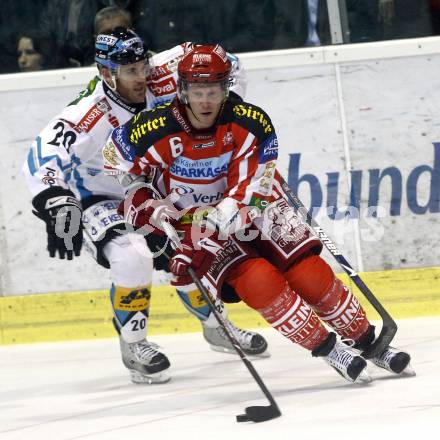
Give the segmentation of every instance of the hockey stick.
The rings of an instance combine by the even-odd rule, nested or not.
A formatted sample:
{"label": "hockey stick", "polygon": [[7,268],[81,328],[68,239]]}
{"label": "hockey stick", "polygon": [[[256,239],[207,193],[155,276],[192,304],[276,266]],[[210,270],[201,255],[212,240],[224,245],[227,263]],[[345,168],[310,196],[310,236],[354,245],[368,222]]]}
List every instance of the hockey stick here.
{"label": "hockey stick", "polygon": [[[227,324],[222,316],[217,310],[209,292],[198,277],[193,269],[189,266],[188,273],[199,290],[222,329],[230,341],[235,350],[259,386],[261,390],[268,400],[270,404],[269,406],[250,406],[245,408],[245,414],[237,415],[236,418],[237,422],[244,422],[251,421],[257,423],[273,419],[281,415],[279,408],[273,397],[252,364],[249,360],[236,339],[229,329]],[[162,222],[163,230],[170,239],[174,248],[181,248],[180,240],[172,226],[167,222]],[[171,257],[165,253],[168,258]]]}
{"label": "hockey stick", "polygon": [[339,264],[353,281],[362,293],[378,313],[382,320],[382,329],[377,339],[361,355],[368,359],[380,354],[390,343],[393,339],[397,331],[397,327],[396,323],[390,315],[362,280],[356,271],[352,267],[328,236],[313,218],[298,197],[292,191],[281,175],[279,175],[282,187],[293,206],[302,216],[315,234],[334,257]]}

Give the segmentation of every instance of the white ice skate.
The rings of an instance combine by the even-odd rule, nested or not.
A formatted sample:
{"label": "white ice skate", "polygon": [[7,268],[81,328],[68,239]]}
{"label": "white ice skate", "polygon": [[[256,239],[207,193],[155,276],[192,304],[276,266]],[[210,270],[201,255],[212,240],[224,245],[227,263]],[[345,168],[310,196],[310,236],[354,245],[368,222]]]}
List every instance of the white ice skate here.
{"label": "white ice skate", "polygon": [[122,358],[124,364],[130,372],[130,376],[133,383],[152,384],[168,382],[171,378],[167,371],[170,366],[170,363],[166,355],[159,351],[157,345],[144,340],[133,343],[127,343],[120,337],[120,343]]}
{"label": "white ice skate", "polygon": [[335,333],[330,333],[326,341],[319,347],[312,352],[312,356],[320,356],[342,376],[347,380],[354,383],[363,384],[371,382],[372,380],[368,373],[366,360],[360,356],[360,351],[349,346],[344,343],[337,340]]}
{"label": "white ice skate", "polygon": [[[229,320],[225,319],[228,324],[228,328],[237,341],[244,352],[248,355],[263,357],[269,357],[270,355],[267,349],[268,345],[265,339],[257,333],[241,329],[232,324]],[[236,352],[222,327],[218,323],[214,315],[212,313],[207,320],[202,322],[203,332],[204,339],[209,343],[211,349],[215,351],[235,354]]]}

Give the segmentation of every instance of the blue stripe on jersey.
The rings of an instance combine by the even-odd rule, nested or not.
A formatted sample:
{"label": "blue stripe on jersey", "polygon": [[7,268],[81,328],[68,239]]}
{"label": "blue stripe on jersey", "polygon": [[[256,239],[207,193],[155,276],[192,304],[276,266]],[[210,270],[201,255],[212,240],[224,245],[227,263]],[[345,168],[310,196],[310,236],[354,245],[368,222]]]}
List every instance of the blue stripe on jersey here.
{"label": "blue stripe on jersey", "polygon": [[31,175],[34,175],[37,170],[34,160],[34,157],[32,147],[29,151],[27,159],[28,168],[29,168]]}
{"label": "blue stripe on jersey", "polygon": [[59,169],[63,172],[72,167],[70,163],[65,166],[62,165],[62,161],[58,155],[52,155],[43,157],[42,150],[41,137],[37,136],[36,140],[37,144],[37,159],[39,163],[35,164],[33,156],[32,148],[31,146],[30,152],[28,156],[28,162],[29,170],[33,176],[37,171],[39,169],[45,164],[49,162],[55,158],[57,165]]}
{"label": "blue stripe on jersey", "polygon": [[83,200],[88,197],[94,194],[84,186],[84,181],[77,168],[81,165],[81,161],[76,155],[72,155],[72,162],[77,166],[73,169],[72,176],[73,180],[76,187],[80,194],[80,199]]}

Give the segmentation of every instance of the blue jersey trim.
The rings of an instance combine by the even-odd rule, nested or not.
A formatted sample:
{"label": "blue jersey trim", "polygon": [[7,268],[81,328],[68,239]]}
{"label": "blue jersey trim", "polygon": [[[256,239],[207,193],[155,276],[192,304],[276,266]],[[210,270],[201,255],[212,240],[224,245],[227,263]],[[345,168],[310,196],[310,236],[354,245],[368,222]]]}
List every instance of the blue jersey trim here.
{"label": "blue jersey trim", "polygon": [[43,157],[42,150],[41,137],[37,136],[36,140],[37,144],[37,154],[38,164],[35,164],[32,152],[32,146],[28,156],[28,164],[31,174],[34,175],[40,167],[49,162],[55,158],[57,165],[62,172],[63,172],[72,167],[70,163],[63,167],[62,162],[58,155],[52,155]]}
{"label": "blue jersey trim", "polygon": [[73,170],[71,177],[72,177],[75,185],[77,189],[80,194],[80,199],[82,200],[93,195],[93,193],[84,186],[84,182],[83,177],[82,177],[77,169],[81,164],[81,160],[75,155],[72,155],[72,161],[76,166]]}

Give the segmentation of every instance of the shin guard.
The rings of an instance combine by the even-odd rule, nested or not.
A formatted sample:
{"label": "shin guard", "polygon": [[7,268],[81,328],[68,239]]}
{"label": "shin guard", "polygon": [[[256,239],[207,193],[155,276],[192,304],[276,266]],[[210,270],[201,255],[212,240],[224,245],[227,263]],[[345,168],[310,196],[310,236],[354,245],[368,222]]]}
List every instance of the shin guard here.
{"label": "shin guard", "polygon": [[282,273],[265,259],[257,258],[246,261],[236,267],[227,281],[232,286],[243,301],[250,307],[258,311],[268,323],[284,336],[307,349],[312,350],[321,344],[326,338],[328,333],[316,314],[305,301],[292,290]]}
{"label": "shin guard", "polygon": [[268,323],[285,337],[307,349],[312,350],[321,345],[328,335],[327,331],[320,321],[318,316],[304,300],[292,291],[286,282],[285,287],[280,293],[278,297],[269,305],[263,309],[258,310]]}
{"label": "shin guard", "polygon": [[121,335],[125,342],[130,343],[138,342],[146,338],[150,300],[150,286],[142,286],[135,288],[126,288],[112,284],[110,291],[110,295],[114,316],[114,323],[117,331]]}
{"label": "shin guard", "polygon": [[284,275],[288,281],[291,288],[304,298],[307,303],[311,305],[319,317],[343,337],[357,341],[364,337],[368,331],[370,325],[366,316],[364,310],[357,299],[352,293],[340,280],[336,278],[332,269],[322,258],[316,255],[309,255],[287,270]]}
{"label": "shin guard", "polygon": [[[177,289],[176,291],[185,308],[194,316],[200,320],[206,327],[217,328],[219,324],[213,313],[211,311],[208,304],[199,291],[200,290],[194,290],[187,292]],[[213,301],[217,311],[221,314],[224,319],[227,319],[228,314],[223,302],[217,298]]]}
{"label": "shin guard", "polygon": [[[367,318],[364,310],[357,299],[352,293],[339,279],[335,278],[332,288],[331,302],[330,300],[331,307],[327,309],[325,303],[321,301],[317,306],[317,312],[320,318],[336,331],[340,335],[345,338],[351,339],[355,341],[359,341],[366,335],[370,328],[370,324]],[[335,298],[338,299],[335,305]]]}

